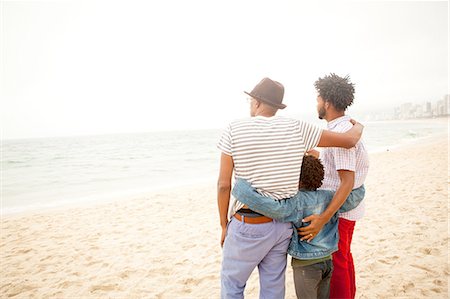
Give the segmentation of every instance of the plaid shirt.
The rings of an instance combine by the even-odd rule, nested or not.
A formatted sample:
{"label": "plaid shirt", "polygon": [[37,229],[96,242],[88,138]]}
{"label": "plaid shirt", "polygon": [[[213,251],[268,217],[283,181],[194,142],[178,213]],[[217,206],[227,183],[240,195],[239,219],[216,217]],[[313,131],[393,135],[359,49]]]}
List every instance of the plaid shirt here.
{"label": "plaid shirt", "polygon": [[[356,146],[350,149],[338,148],[326,148],[320,153],[320,157],[325,169],[325,177],[322,185],[320,189],[337,190],[340,184],[340,179],[338,174],[338,170],[349,170],[355,172],[355,180],[353,189],[360,187],[364,182],[368,172],[369,165],[368,154],[362,141],[360,140],[356,145]],[[328,130],[336,132],[346,132],[353,126],[350,122],[350,117],[346,115],[328,122],[327,126]],[[354,221],[361,219],[364,215],[365,211],[365,204],[364,199],[356,208],[344,213],[339,213],[339,217]]]}

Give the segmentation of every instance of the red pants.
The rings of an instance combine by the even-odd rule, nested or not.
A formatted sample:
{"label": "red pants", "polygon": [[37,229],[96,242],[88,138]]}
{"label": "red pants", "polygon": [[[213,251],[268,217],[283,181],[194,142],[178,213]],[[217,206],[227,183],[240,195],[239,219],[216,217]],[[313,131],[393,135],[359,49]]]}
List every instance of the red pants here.
{"label": "red pants", "polygon": [[334,270],[333,271],[330,284],[330,298],[337,299],[345,299],[349,298],[351,299],[355,298],[356,289],[354,265],[351,250],[351,245],[352,237],[355,225],[355,221],[352,221],[341,218],[339,218],[338,228],[339,232],[338,252],[333,253],[332,257]]}

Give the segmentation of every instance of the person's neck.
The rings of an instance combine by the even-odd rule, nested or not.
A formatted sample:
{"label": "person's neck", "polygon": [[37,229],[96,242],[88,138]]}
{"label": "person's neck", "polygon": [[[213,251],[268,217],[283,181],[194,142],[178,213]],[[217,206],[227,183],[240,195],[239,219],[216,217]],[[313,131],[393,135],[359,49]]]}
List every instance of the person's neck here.
{"label": "person's neck", "polygon": [[274,115],[276,114],[265,111],[257,111],[255,114],[255,116],[271,117],[276,116]]}
{"label": "person's neck", "polygon": [[341,111],[329,110],[325,118],[327,122],[330,122],[345,115],[345,111]]}

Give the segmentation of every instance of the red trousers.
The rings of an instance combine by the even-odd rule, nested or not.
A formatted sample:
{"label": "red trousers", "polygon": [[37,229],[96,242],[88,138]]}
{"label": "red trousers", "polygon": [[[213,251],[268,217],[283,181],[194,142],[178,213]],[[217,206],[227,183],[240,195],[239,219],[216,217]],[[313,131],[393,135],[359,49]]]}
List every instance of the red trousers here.
{"label": "red trousers", "polygon": [[345,299],[349,298],[351,299],[355,298],[356,289],[354,265],[351,250],[351,245],[352,237],[355,225],[355,221],[350,221],[339,217],[338,229],[339,233],[338,251],[332,254],[332,258],[334,270],[333,271],[330,284],[330,298],[337,299]]}

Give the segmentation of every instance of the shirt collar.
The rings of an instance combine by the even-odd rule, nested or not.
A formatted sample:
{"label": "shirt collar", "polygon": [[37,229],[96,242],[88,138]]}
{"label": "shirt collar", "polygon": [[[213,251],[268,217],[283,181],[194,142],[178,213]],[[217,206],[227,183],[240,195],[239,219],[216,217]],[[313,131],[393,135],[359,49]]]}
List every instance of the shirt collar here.
{"label": "shirt collar", "polygon": [[350,116],[346,115],[339,117],[327,123],[327,126],[328,130],[332,130],[333,129],[340,123],[346,121],[350,121]]}

